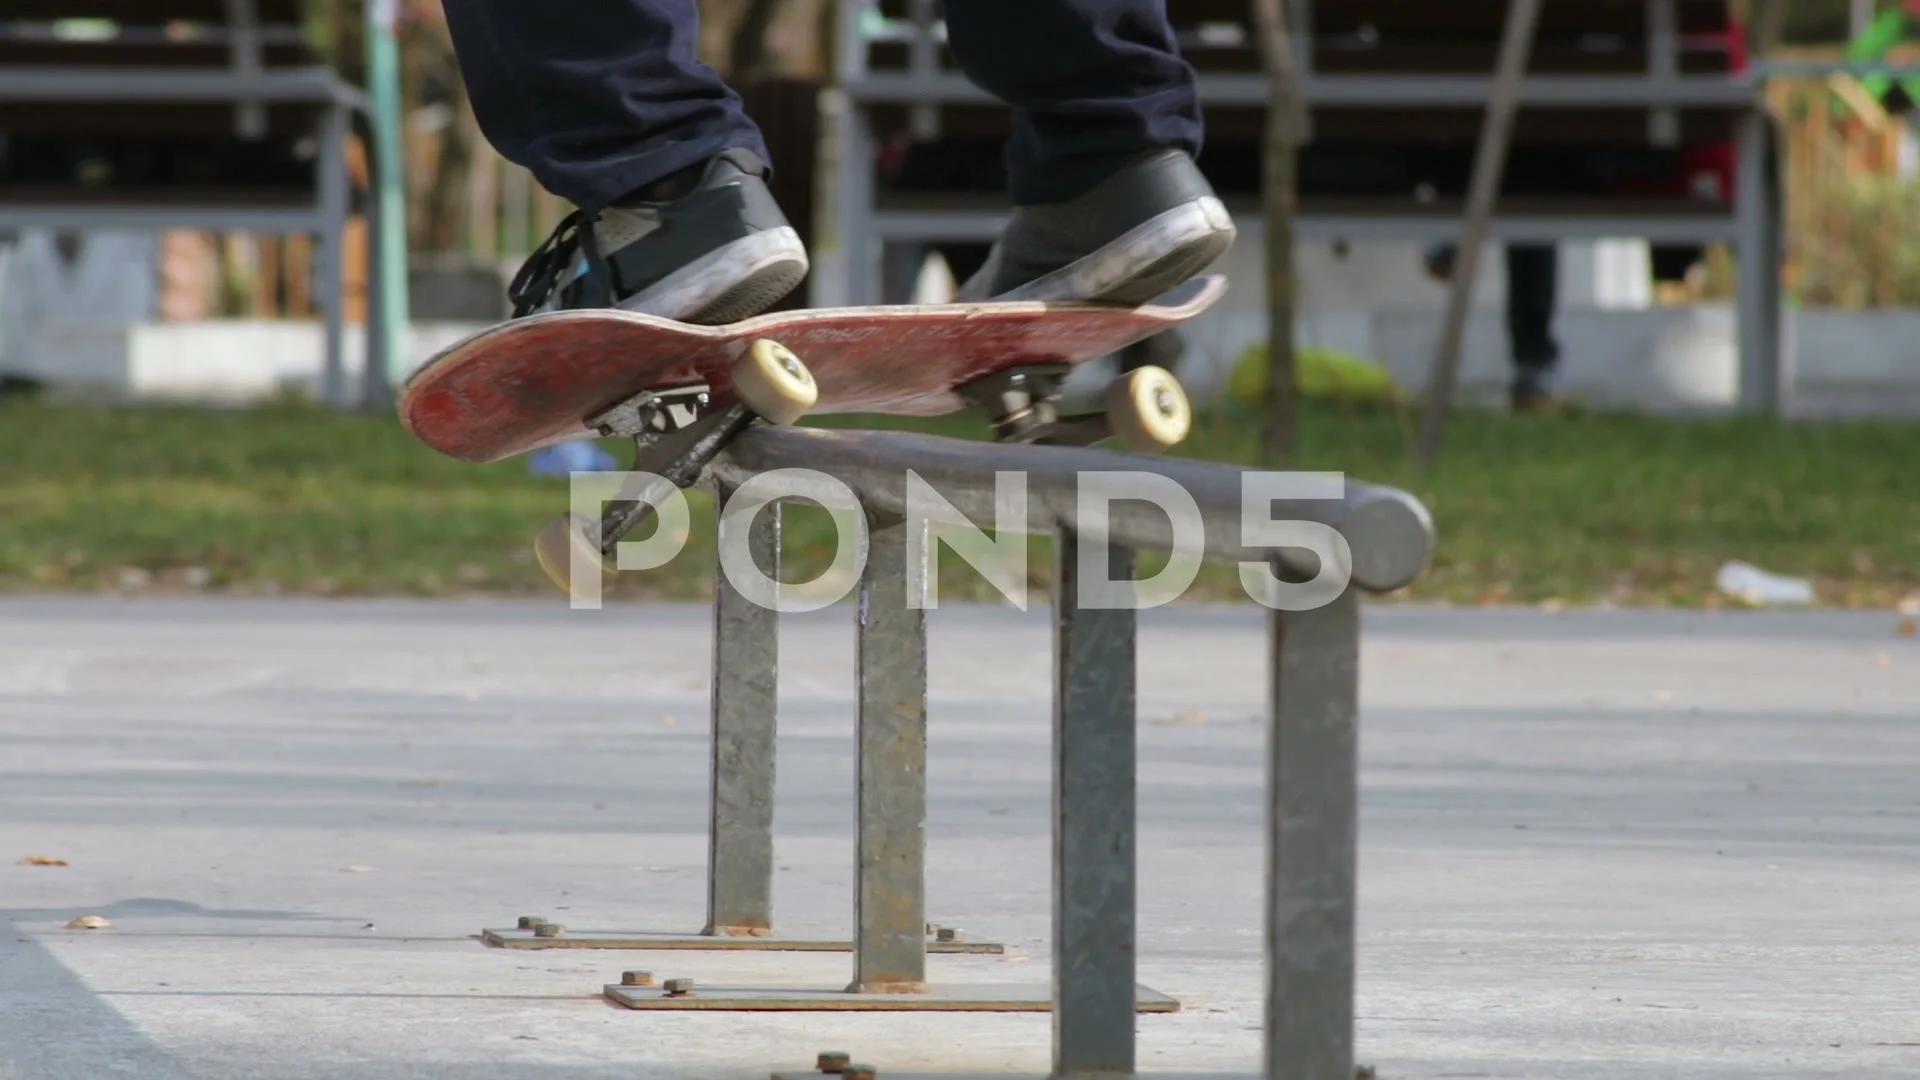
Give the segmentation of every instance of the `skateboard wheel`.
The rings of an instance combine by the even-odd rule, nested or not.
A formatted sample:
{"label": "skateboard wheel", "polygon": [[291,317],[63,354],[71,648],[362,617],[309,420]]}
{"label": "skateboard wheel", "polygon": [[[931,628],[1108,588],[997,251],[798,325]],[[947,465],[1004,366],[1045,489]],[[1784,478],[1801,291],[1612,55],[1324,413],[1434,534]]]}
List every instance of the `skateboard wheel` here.
{"label": "skateboard wheel", "polygon": [[587,523],[571,514],[562,514],[540,531],[534,545],[537,562],[550,580],[572,599],[591,599],[585,579],[577,582],[573,575],[573,553],[577,551],[583,557],[583,574],[599,573],[603,581],[614,573],[614,568],[593,542],[589,540],[582,527]]}
{"label": "skateboard wheel", "polygon": [[1184,390],[1174,376],[1163,368],[1144,365],[1111,382],[1106,393],[1105,410],[1108,427],[1123,445],[1138,452],[1156,453],[1176,445],[1187,437],[1192,427],[1192,409]]}
{"label": "skateboard wheel", "polygon": [[758,339],[752,342],[746,352],[732,367],[732,381],[735,393],[741,402],[766,421],[778,425],[792,424],[801,418],[818,400],[818,387],[807,368],[792,351],[772,340]]}

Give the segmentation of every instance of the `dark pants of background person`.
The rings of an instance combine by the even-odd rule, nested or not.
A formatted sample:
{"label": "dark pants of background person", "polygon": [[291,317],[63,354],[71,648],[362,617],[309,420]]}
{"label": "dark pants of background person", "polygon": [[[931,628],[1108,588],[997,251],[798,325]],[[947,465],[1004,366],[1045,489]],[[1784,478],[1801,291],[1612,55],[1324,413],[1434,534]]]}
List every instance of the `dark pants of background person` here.
{"label": "dark pants of background person", "polygon": [[[593,3],[533,3],[526,0],[446,0],[444,5],[474,112],[485,135],[504,157],[529,169],[544,187],[590,212],[726,149],[747,149],[768,160],[759,129],[744,113],[739,97],[697,58],[698,0],[599,0]],[[1202,128],[1192,69],[1178,54],[1163,0],[947,0],[949,46],[968,77],[1015,108],[1007,155],[1011,196],[1021,205],[1062,201],[1079,195],[1139,153],[1164,146],[1199,152]]]}
{"label": "dark pants of background person", "polygon": [[[1507,280],[1506,320],[1512,360],[1517,380],[1537,382],[1557,365],[1561,353],[1550,326],[1557,301],[1557,249],[1552,245],[1508,244],[1505,249]],[[1680,281],[1702,257],[1702,248],[1688,245],[1655,245],[1652,249],[1652,268],[1655,281]]]}
{"label": "dark pants of background person", "polygon": [[1512,361],[1518,381],[1538,381],[1550,372],[1559,359],[1560,349],[1552,334],[1552,319],[1557,300],[1557,250],[1553,245],[1509,244],[1505,246],[1507,284],[1506,319]]}
{"label": "dark pants of background person", "polygon": [[[1559,360],[1559,347],[1552,335],[1551,323],[1557,300],[1557,248],[1550,244],[1504,244],[1507,281],[1506,322],[1516,387],[1540,387]],[[1444,281],[1451,277],[1457,253],[1453,244],[1442,244],[1428,250],[1425,257],[1429,272]]]}

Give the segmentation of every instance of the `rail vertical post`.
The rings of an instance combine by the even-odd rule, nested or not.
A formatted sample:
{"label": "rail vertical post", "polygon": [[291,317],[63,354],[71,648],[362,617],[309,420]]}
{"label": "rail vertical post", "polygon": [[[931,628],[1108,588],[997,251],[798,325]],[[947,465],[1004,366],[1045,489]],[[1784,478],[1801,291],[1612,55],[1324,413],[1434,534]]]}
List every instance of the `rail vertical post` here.
{"label": "rail vertical post", "polygon": [[351,193],[343,162],[350,130],[349,110],[338,106],[327,109],[322,122],[316,168],[322,227],[316,238],[316,288],[323,311],[323,341],[321,399],[330,406],[343,407],[347,402],[344,350],[345,326],[345,238],[351,210]]}
{"label": "rail vertical post", "polygon": [[1356,926],[1357,803],[1358,591],[1350,587],[1336,602],[1313,611],[1272,611],[1270,627],[1270,729],[1268,750],[1266,904],[1267,970],[1265,1076],[1293,1080],[1351,1080],[1354,1074],[1354,1001]]}
{"label": "rail vertical post", "polygon": [[1777,416],[1784,406],[1780,288],[1780,257],[1777,235],[1778,204],[1773,192],[1769,120],[1763,104],[1758,103],[1740,120],[1736,133],[1736,169],[1733,195],[1738,233],[1735,241],[1737,329],[1739,364],[1738,400],[1743,411]]}
{"label": "rail vertical post", "polygon": [[[1054,604],[1054,690],[1053,947],[1054,1051],[1052,1080],[1132,1075],[1135,1063],[1136,960],[1136,785],[1135,611],[1108,598],[1113,587],[1085,579],[1079,560],[1087,542],[1063,528],[1056,533]],[[1110,553],[1106,579],[1131,591],[1133,551],[1105,545]]]}
{"label": "rail vertical post", "polygon": [[908,559],[928,557],[926,543],[909,543],[913,530],[926,534],[927,524],[880,512],[868,512],[868,556],[859,585],[857,647],[858,699],[854,973],[851,993],[913,993],[926,991],[925,867],[927,672],[924,606],[909,597],[910,582],[924,584],[925,575],[908,575]]}
{"label": "rail vertical post", "polygon": [[[714,597],[714,650],[712,688],[708,919],[703,934],[721,936],[767,936],[771,931],[778,652],[778,612],[753,602],[733,588],[723,570],[717,570]],[[747,543],[754,562],[769,577],[778,580],[781,531],[781,503],[768,504],[751,522],[730,522],[722,511],[733,490],[722,486],[716,500],[719,531],[723,539],[732,528],[748,529]]]}
{"label": "rail vertical post", "polygon": [[399,44],[396,36],[399,13],[396,0],[370,0],[364,5],[367,75],[374,150],[371,156],[373,198],[378,207],[371,220],[378,225],[369,245],[371,269],[369,287],[378,291],[378,319],[369,318],[362,393],[369,404],[386,404],[393,399],[392,385],[404,375],[407,336],[411,319],[408,287],[404,127]]}

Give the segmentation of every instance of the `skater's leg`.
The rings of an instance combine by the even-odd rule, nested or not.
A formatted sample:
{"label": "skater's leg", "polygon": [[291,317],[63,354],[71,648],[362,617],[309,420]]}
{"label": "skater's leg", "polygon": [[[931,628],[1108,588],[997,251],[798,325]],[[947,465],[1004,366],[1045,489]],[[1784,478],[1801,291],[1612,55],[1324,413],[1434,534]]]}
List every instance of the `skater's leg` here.
{"label": "skater's leg", "polygon": [[1179,56],[1163,0],[953,0],[947,5],[949,41],[967,76],[1014,107],[1014,132],[1006,154],[1016,215],[988,263],[963,291],[966,295],[1143,303],[1203,270],[1233,242],[1232,222],[1194,163],[1203,132],[1192,68]]}
{"label": "skater's leg", "polygon": [[444,8],[467,91],[482,132],[504,157],[529,169],[548,190],[589,211],[608,206],[631,192],[730,149],[748,150],[764,161],[767,157],[760,131],[744,113],[739,97],[696,57],[698,10],[696,0],[604,0],[593,4],[530,3],[525,0],[446,0]]}
{"label": "skater's leg", "polygon": [[760,134],[735,95],[696,55],[698,16],[696,0],[608,0],[592,4],[531,4],[521,0],[448,0],[444,5],[468,92],[483,132],[503,156],[529,169],[546,188],[581,207],[529,260],[513,283],[516,315],[557,308],[616,306],[692,321],[725,322],[759,313],[797,285],[807,270],[805,252],[765,187],[767,154]]}
{"label": "skater's leg", "polygon": [[1012,197],[1019,204],[1057,203],[1079,196],[1149,150],[1176,149],[1197,157],[1203,132],[1193,69],[1180,57],[1166,14],[1166,0],[952,0],[947,4],[949,43],[968,78],[1014,107],[1014,131],[1007,153]]}

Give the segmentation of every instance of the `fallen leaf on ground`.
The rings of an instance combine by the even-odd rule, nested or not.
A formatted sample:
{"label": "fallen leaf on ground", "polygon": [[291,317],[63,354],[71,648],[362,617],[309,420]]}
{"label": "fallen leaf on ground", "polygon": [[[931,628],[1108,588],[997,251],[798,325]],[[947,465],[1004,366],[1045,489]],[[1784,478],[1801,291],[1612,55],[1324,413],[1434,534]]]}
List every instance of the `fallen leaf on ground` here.
{"label": "fallen leaf on ground", "polygon": [[22,865],[49,867],[65,867],[69,865],[67,861],[56,857],[40,855],[30,855],[20,861]]}
{"label": "fallen leaf on ground", "polygon": [[1186,726],[1204,724],[1208,723],[1211,718],[1203,711],[1194,709],[1180,711],[1171,717],[1153,721],[1156,725],[1165,726]]}
{"label": "fallen leaf on ground", "polygon": [[67,928],[82,929],[99,929],[111,926],[110,922],[102,916],[90,914],[78,917],[65,924]]}
{"label": "fallen leaf on ground", "polygon": [[372,931],[377,929],[376,924],[370,922],[362,926],[362,931]]}
{"label": "fallen leaf on ground", "polygon": [[1913,617],[1906,617],[1901,620],[1897,627],[1897,633],[1901,636],[1915,636],[1920,633],[1920,621]]}

